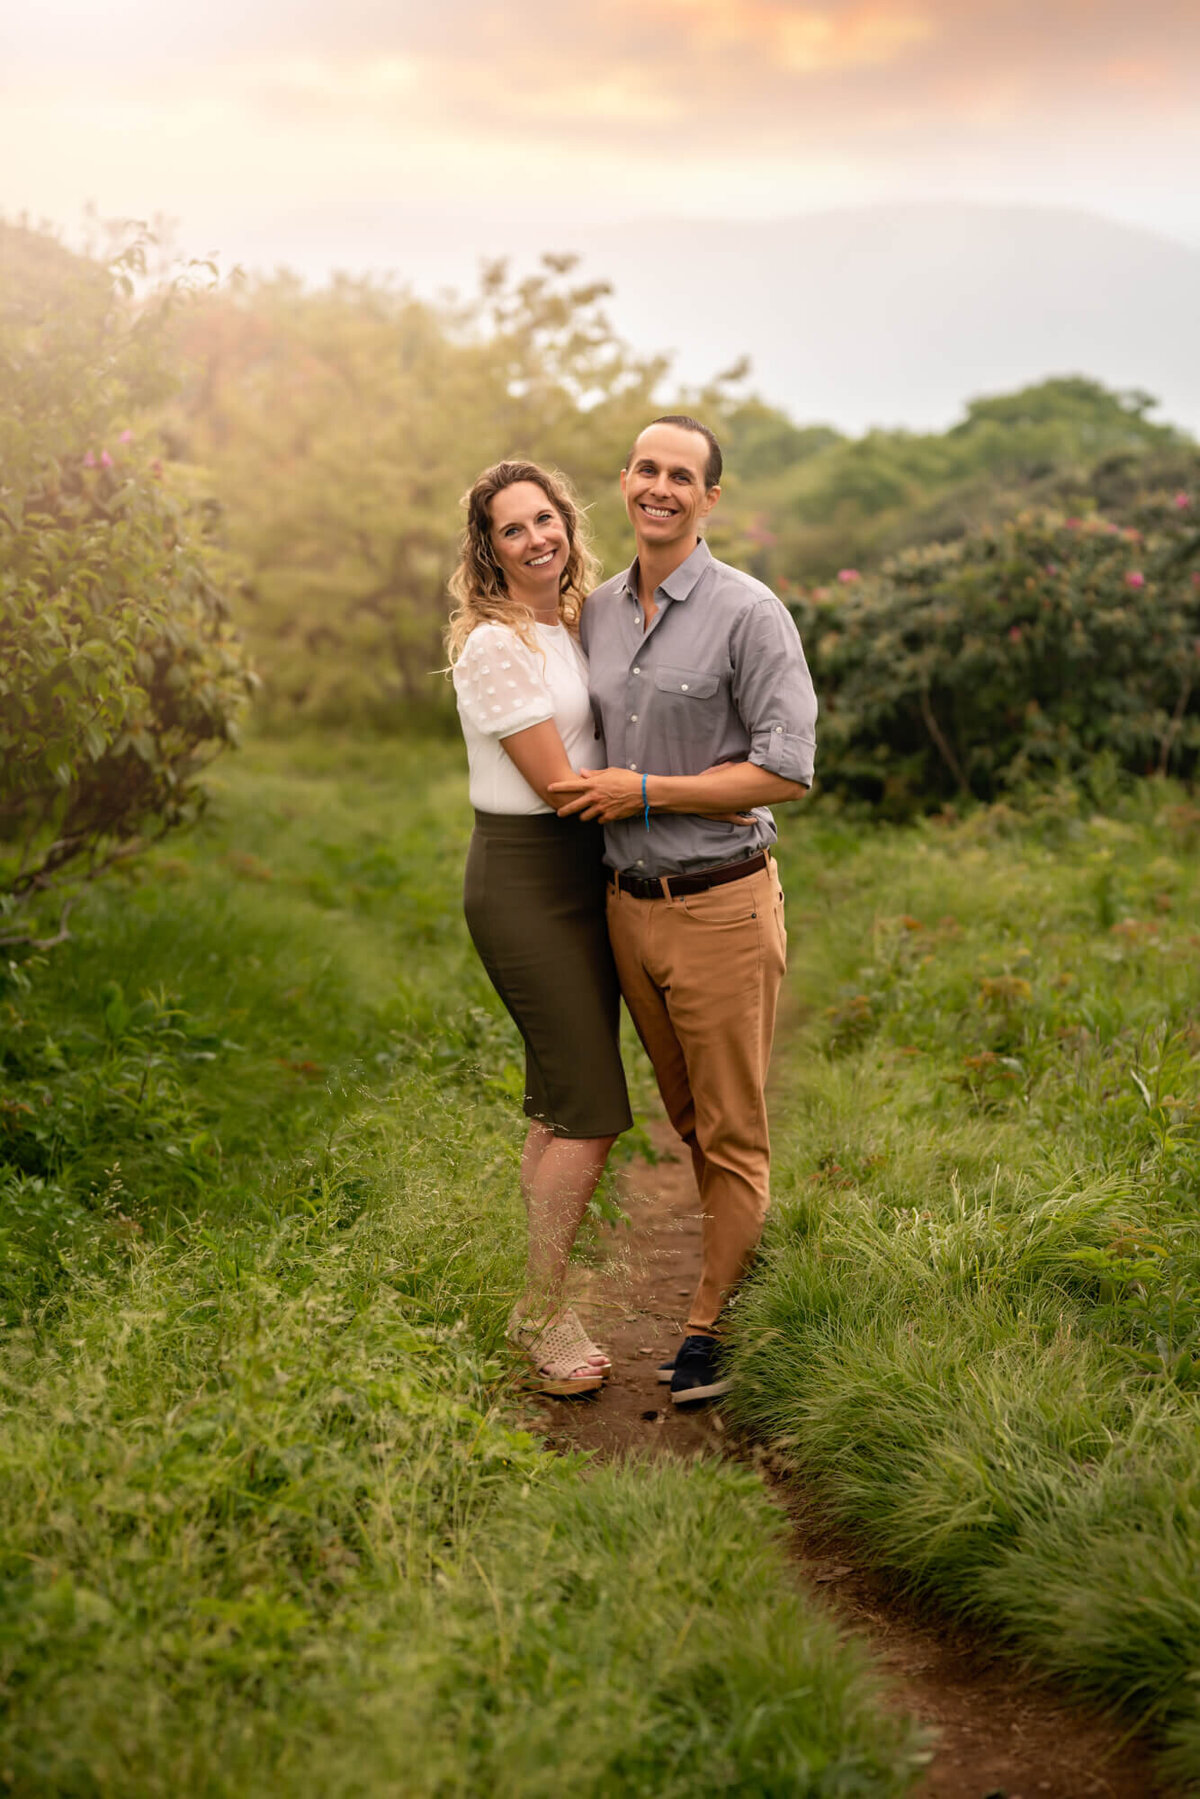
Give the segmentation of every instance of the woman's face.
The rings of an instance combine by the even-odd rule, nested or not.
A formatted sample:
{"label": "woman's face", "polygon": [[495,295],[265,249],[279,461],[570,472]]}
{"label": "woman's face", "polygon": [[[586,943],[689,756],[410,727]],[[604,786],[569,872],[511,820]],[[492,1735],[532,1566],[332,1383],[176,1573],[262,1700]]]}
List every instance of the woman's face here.
{"label": "woman's face", "polygon": [[501,490],[491,502],[491,538],[493,549],[509,590],[515,596],[548,606],[556,604],[568,555],[568,536],[564,520],[541,487],[533,482],[517,482]]}

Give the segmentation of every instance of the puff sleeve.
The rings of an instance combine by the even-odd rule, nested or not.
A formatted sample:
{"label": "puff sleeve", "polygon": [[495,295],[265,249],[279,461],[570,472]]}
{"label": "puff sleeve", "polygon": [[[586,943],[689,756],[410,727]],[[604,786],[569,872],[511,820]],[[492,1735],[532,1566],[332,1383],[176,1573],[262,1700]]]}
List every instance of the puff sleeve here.
{"label": "puff sleeve", "polygon": [[452,673],[459,711],[481,734],[501,739],[555,717],[555,706],[548,687],[543,657],[504,625],[489,623],[477,626],[468,639]]}

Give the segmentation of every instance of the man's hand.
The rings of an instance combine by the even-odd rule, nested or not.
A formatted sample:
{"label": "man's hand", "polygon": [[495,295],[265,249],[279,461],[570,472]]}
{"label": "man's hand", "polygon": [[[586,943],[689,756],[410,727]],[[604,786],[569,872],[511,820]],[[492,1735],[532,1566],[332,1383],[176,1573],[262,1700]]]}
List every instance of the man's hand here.
{"label": "man's hand", "polygon": [[560,779],[549,784],[549,793],[560,801],[557,808],[558,816],[580,815],[586,820],[598,820],[605,823],[637,815],[642,811],[642,777],[637,772],[620,768],[593,770],[585,768],[569,779]]}

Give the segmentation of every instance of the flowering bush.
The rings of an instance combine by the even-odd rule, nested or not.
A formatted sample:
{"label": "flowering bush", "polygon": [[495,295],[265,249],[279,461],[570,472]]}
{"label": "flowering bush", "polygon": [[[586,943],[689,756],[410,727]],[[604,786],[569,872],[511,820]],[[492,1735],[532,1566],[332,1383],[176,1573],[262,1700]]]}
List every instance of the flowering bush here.
{"label": "flowering bush", "polygon": [[162,388],[163,368],[155,348],[154,309],[133,307],[129,291],[137,246],[108,271],[25,232],[6,231],[5,277],[0,289],[0,896],[26,900],[72,874],[104,868],[149,828],[161,830],[187,819],[199,799],[195,776],[210,752],[233,737],[250,678],[224,608],[216,561],[194,507],[166,487],[160,466],[136,442],[128,419]]}
{"label": "flowering bush", "polygon": [[986,800],[1025,782],[1077,772],[1100,754],[1131,774],[1169,773],[1192,778],[1200,755],[1200,523],[1188,493],[1171,493],[1140,499],[1131,524],[1051,513],[1028,514],[950,544],[906,551],[879,574],[788,595],[804,639],[824,712],[819,773],[823,788],[870,801],[896,816],[967,794]]}

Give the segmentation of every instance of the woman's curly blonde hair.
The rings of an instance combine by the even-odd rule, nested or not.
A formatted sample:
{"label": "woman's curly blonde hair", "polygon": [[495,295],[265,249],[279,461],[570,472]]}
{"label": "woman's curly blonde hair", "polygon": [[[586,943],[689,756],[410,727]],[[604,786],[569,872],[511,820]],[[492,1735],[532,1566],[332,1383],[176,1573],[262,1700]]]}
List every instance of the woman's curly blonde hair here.
{"label": "woman's curly blonde hair", "polygon": [[601,568],[589,544],[583,512],[567,480],[560,474],[528,461],[504,460],[484,470],[461,500],[466,512],[466,524],[461,538],[459,560],[448,585],[455,604],[449,619],[445,642],[451,666],[457,661],[472,630],[483,621],[499,621],[511,626],[530,647],[537,647],[533,612],[510,595],[491,541],[491,506],[497,494],[511,485],[527,481],[540,487],[566,527],[568,554],[560,581],[559,618],[575,632],[585,597],[598,583]]}

